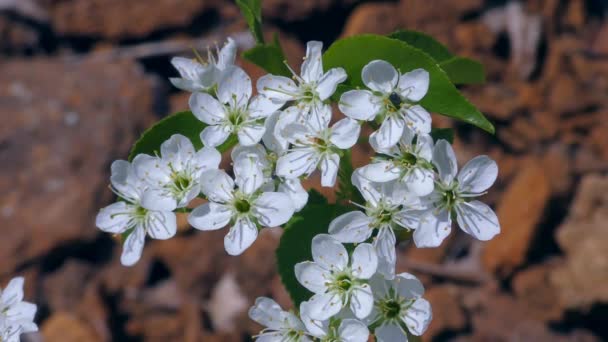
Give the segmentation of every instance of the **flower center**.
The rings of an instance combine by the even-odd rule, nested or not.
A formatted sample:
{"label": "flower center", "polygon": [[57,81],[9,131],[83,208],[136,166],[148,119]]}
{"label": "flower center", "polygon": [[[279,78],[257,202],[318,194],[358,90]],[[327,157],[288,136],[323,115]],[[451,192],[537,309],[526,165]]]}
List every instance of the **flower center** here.
{"label": "flower center", "polygon": [[451,208],[459,199],[459,197],[457,192],[454,187],[453,189],[448,189],[443,192],[442,199],[443,204],[448,208]]}
{"label": "flower center", "polygon": [[341,290],[345,292],[349,290],[352,286],[352,279],[347,275],[340,275],[336,280],[336,284]]}
{"label": "flower center", "polygon": [[228,114],[228,121],[233,127],[237,127],[245,121],[245,116],[243,112],[239,109],[233,109],[235,110],[230,110]]}
{"label": "flower center", "polygon": [[250,203],[245,199],[239,199],[235,201],[234,206],[238,213],[245,214],[243,213],[248,213],[251,207]]}
{"label": "flower center", "polygon": [[147,215],[148,211],[148,210],[140,206],[137,206],[134,212],[134,216],[137,218],[142,219]]}
{"label": "flower center", "polygon": [[403,153],[399,159],[399,163],[404,166],[409,167],[416,165],[418,160],[417,156],[409,152],[403,152]]}
{"label": "flower center", "polygon": [[401,312],[402,307],[400,303],[396,300],[392,299],[392,300],[385,301],[381,307],[383,315],[387,318],[390,319],[394,319],[399,317]]}

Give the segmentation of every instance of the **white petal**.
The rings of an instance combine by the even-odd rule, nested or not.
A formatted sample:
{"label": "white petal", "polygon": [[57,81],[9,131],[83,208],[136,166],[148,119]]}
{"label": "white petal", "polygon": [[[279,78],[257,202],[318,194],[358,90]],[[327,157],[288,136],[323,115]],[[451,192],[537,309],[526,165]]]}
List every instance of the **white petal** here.
{"label": "white petal", "polygon": [[286,102],[294,99],[298,91],[297,87],[293,80],[287,77],[271,75],[265,75],[258,79],[257,86],[258,93],[263,95],[278,103],[283,104]]}
{"label": "white petal", "polygon": [[396,257],[396,253],[395,249],[396,243],[396,238],[393,231],[390,227],[380,229],[373,244],[378,257],[378,273],[382,274],[387,279],[392,279],[395,273]]}
{"label": "white petal", "polygon": [[24,277],[18,277],[11,279],[5,288],[1,292],[0,300],[0,304],[4,307],[9,307],[14,305],[22,301],[24,296],[23,289],[24,281]]}
{"label": "white petal", "polygon": [[399,211],[393,215],[393,221],[399,225],[404,228],[413,230],[419,227],[422,216],[426,214],[428,210],[418,209],[423,207],[416,206],[413,208],[405,208]]}
{"label": "white petal", "polygon": [[201,91],[205,89],[197,82],[182,78],[173,77],[169,78],[169,80],[172,85],[178,89],[190,92],[192,92]]}
{"label": "white petal", "polygon": [[418,248],[429,247],[438,247],[451,231],[451,221],[449,212],[446,210],[441,210],[437,213],[435,209],[431,209],[421,218],[419,227],[414,231],[413,238],[415,243]]}
{"label": "white petal", "polygon": [[356,318],[362,319],[366,318],[371,312],[374,304],[374,299],[371,288],[369,284],[364,284],[353,289],[350,301],[350,307]]}
{"label": "white petal", "polygon": [[214,230],[219,229],[227,225],[232,217],[233,214],[229,207],[225,205],[210,202],[201,205],[194,209],[188,216],[188,222],[195,228],[201,230]]}
{"label": "white petal", "polygon": [[317,84],[316,90],[318,94],[321,101],[324,101],[334,94],[339,83],[341,83],[345,81],[347,77],[346,71],[342,68],[333,68],[324,74],[320,79]]}
{"label": "white petal", "polygon": [[425,169],[420,167],[417,167],[412,170],[409,173],[403,180],[407,187],[411,192],[417,196],[425,196],[433,192],[434,188],[434,174],[432,170]]}
{"label": "white petal", "polygon": [[145,231],[143,227],[136,227],[126,239],[123,245],[123,249],[121,257],[121,264],[125,266],[132,266],[140,259],[144,245],[145,241]]}
{"label": "white petal", "polygon": [[133,172],[141,179],[142,179],[147,183],[156,186],[161,186],[171,181],[170,174],[171,176],[171,170],[168,162],[158,157],[151,156],[146,154],[139,154],[133,159],[132,166]]}
{"label": "white petal", "polygon": [[430,162],[432,160],[433,148],[434,144],[431,136],[427,134],[420,134],[417,136],[416,149],[417,155],[418,157]]}
{"label": "white petal", "polygon": [[454,152],[450,144],[445,140],[441,139],[436,143],[433,153],[433,162],[438,170],[440,179],[444,184],[449,185],[451,184],[458,171],[457,162]]}
{"label": "white petal", "polygon": [[388,182],[396,179],[400,176],[401,168],[396,167],[392,161],[384,161],[380,160],[367,165],[360,168],[360,174],[364,177],[371,181],[376,182]]}
{"label": "white petal", "polygon": [[169,160],[175,166],[181,168],[183,164],[187,164],[195,153],[196,152],[192,143],[188,138],[180,134],[173,134],[170,138],[163,142],[160,149],[161,153],[161,157],[165,160]]}
{"label": "white petal", "polygon": [[377,188],[378,184],[371,181],[367,178],[362,175],[362,167],[354,171],[351,177],[351,182],[359,191],[362,195],[366,201],[368,203],[375,207],[378,205],[378,201],[381,199],[382,195]]}
{"label": "white petal", "polygon": [[222,77],[219,83],[217,94],[218,98],[222,103],[227,104],[232,108],[245,108],[252,94],[252,85],[251,80],[244,70],[236,66],[228,66],[222,73]]}
{"label": "white petal", "polygon": [[319,103],[312,106],[309,113],[301,115],[300,118],[305,118],[302,122],[305,126],[309,127],[309,131],[316,134],[316,135],[320,135],[324,130],[328,128],[330,122],[332,117],[332,107],[328,104]]}
{"label": "white petal", "polygon": [[307,289],[314,293],[322,294],[326,292],[327,288],[325,284],[328,280],[329,272],[314,262],[307,261],[305,262],[297,263],[294,268],[295,276],[299,283]]}
{"label": "white petal", "polygon": [[429,86],[429,74],[426,70],[422,69],[416,69],[400,76],[399,81],[398,87],[401,95],[407,98],[408,100],[416,102],[420,101],[426,94],[428,90]]}
{"label": "white petal", "polygon": [[[144,189],[144,185],[135,174],[132,164],[124,160],[115,160],[111,166],[111,176],[110,180],[113,188],[118,192],[120,196],[133,202],[138,201]],[[139,154],[134,158],[137,159],[144,155]]]}
{"label": "white petal", "polygon": [[204,66],[196,61],[188,58],[180,57],[174,57],[171,59],[171,63],[176,69],[179,73],[181,77],[191,80],[196,80],[199,74],[204,70]]}
{"label": "white petal", "polygon": [[352,119],[369,121],[375,118],[381,107],[379,102],[372,92],[367,90],[351,90],[342,94],[338,105],[341,112]]}
{"label": "white petal", "polygon": [[314,237],[312,241],[312,255],[315,262],[328,270],[342,270],[347,266],[349,258],[348,253],[343,245],[337,240],[327,234],[319,234]]}
{"label": "white petal", "polygon": [[274,330],[279,330],[284,327],[281,320],[281,316],[283,311],[281,307],[272,299],[264,297],[260,297],[256,299],[254,306],[250,308],[249,313],[249,317],[256,322],[264,326]]}
{"label": "white petal", "polygon": [[234,165],[233,169],[235,176],[235,182],[241,191],[246,194],[251,194],[260,188],[265,181],[263,171],[256,155],[241,155],[236,159],[234,161]]}
{"label": "white petal", "polygon": [[496,180],[498,173],[498,167],[495,161],[486,156],[477,156],[469,161],[462,169],[458,175],[459,189],[460,190],[467,193],[481,193],[487,190]]}
{"label": "white petal", "polygon": [[154,239],[164,240],[168,239],[172,237],[176,234],[177,226],[176,220],[176,216],[173,212],[167,211],[149,211],[147,215],[146,222],[144,226],[149,236]]}
{"label": "white petal", "polygon": [[302,175],[308,175],[314,171],[319,161],[319,158],[315,150],[311,148],[300,148],[302,149],[293,150],[282,156],[277,160],[276,172],[277,176],[284,177],[289,179],[296,178]]}
{"label": "white petal", "polygon": [[225,142],[228,137],[230,136],[231,130],[228,126],[215,125],[213,126],[208,126],[204,128],[200,135],[201,140],[205,146],[214,147],[218,146]]}
{"label": "white petal", "polygon": [[279,109],[282,105],[274,102],[265,96],[259,95],[254,97],[251,101],[249,105],[249,118],[255,119],[266,118]]}
{"label": "white petal", "polygon": [[353,252],[352,257],[352,263],[351,267],[353,272],[353,275],[360,279],[369,279],[376,271],[378,264],[378,258],[375,251],[374,247],[370,244],[366,243],[362,243],[357,246]]}
{"label": "white petal", "polygon": [[339,337],[340,337],[342,342],[367,342],[369,337],[369,331],[366,325],[362,322],[358,320],[354,319],[344,319],[341,323],[338,330]]}
{"label": "white petal", "polygon": [[240,145],[249,146],[254,145],[260,142],[265,132],[265,128],[264,123],[260,122],[253,122],[241,127],[237,133]]}
{"label": "white petal", "polygon": [[228,254],[233,255],[239,255],[245,251],[250,246],[251,246],[256,239],[258,234],[258,230],[255,224],[247,218],[243,218],[236,221],[233,227],[231,227],[229,233],[225,236],[224,241],[225,248]]}
{"label": "white petal", "polygon": [[206,93],[196,92],[191,95],[189,99],[189,106],[193,114],[201,121],[209,125],[216,125],[222,122],[226,119],[226,113],[223,105],[210,95]]}
{"label": "white petal", "polygon": [[421,105],[415,105],[405,110],[405,114],[404,121],[407,126],[418,134],[419,133],[427,134],[431,132],[431,127],[432,119],[430,114]]}
{"label": "white petal", "polygon": [[393,287],[399,295],[405,298],[410,299],[421,298],[424,294],[424,288],[422,283],[413,275],[404,271],[396,276],[393,282]]}
{"label": "white petal", "polygon": [[376,342],[391,342],[400,341],[407,342],[408,340],[406,333],[397,325],[393,324],[385,324],[376,329],[375,332]]}
{"label": "white petal", "polygon": [[96,226],[101,230],[105,232],[116,234],[122,233],[126,230],[131,219],[134,208],[133,206],[122,201],[118,201],[100,210],[96,217]]}
{"label": "white petal", "polygon": [[307,191],[303,187],[299,179],[285,179],[280,182],[277,191],[287,194],[290,198],[296,212],[299,211],[307,204],[309,195]]}
{"label": "white petal", "polygon": [[156,188],[149,188],[143,193],[141,201],[141,206],[149,210],[171,211],[175,209],[178,205],[177,201],[169,192],[164,189],[154,187]]}
{"label": "white petal", "polygon": [[370,139],[373,137],[380,148],[389,148],[397,144],[403,132],[405,125],[404,120],[390,116],[385,119],[378,130],[370,135]]}
{"label": "white petal", "polygon": [[231,201],[233,197],[234,186],[234,182],[231,177],[222,170],[209,170],[202,173],[200,182],[201,184],[201,191],[210,201],[224,203]]}
{"label": "white petal", "polygon": [[307,43],[307,47],[305,59],[301,67],[301,75],[304,80],[308,83],[319,80],[323,74],[322,55],[321,55],[323,43],[322,42],[316,41],[310,41]]}
{"label": "white petal", "polygon": [[373,230],[370,226],[372,219],[362,212],[360,211],[353,211],[341,215],[331,221],[328,231],[334,238],[343,243],[360,243],[365,241],[370,238]]}
{"label": "white petal", "polygon": [[497,216],[491,208],[485,204],[479,201],[463,202],[456,207],[457,221],[460,228],[468,234],[479,240],[484,241],[490,240],[500,232],[500,225]]}
{"label": "white petal", "polygon": [[199,173],[201,173],[204,171],[212,169],[217,169],[221,161],[221,156],[220,152],[216,149],[212,147],[204,147],[197,152],[196,152],[191,160],[196,167]]}
{"label": "white petal", "polygon": [[237,46],[235,42],[232,38],[228,37],[227,41],[221,49],[218,55],[217,67],[221,70],[225,69],[229,66],[234,64],[235,59],[237,50]]}
{"label": "white petal", "polygon": [[396,69],[388,62],[381,60],[374,60],[367,64],[362,70],[362,79],[364,84],[370,89],[384,93],[391,93],[398,83],[399,75]]}
{"label": "white petal", "polygon": [[348,118],[344,118],[333,125],[331,131],[330,141],[336,146],[341,149],[348,149],[354,145],[358,140],[361,129],[361,127],[358,122],[352,119]]}
{"label": "white petal", "polygon": [[326,336],[329,329],[329,321],[327,320],[322,321],[320,320],[314,319],[310,317],[309,312],[312,310],[308,301],[305,301],[300,304],[300,315],[303,322],[305,326],[307,331],[312,335],[319,338]]}
{"label": "white petal", "polygon": [[403,319],[410,333],[416,336],[421,336],[427,329],[432,319],[432,312],[430,303],[426,299],[420,298],[414,302],[412,306],[410,306],[405,315]]}
{"label": "white petal", "polygon": [[340,159],[339,155],[335,153],[331,153],[333,154],[326,155],[321,159],[319,168],[321,172],[321,185],[324,187],[333,187],[336,181],[339,167]]}
{"label": "white petal", "polygon": [[277,131],[276,127],[282,114],[280,111],[276,111],[267,118],[265,122],[265,132],[262,138],[264,144],[269,150],[274,152],[280,155],[287,149],[289,144],[288,141],[279,134],[276,133]]}
{"label": "white petal", "polygon": [[17,322],[20,324],[23,322],[31,321],[34,319],[37,309],[37,305],[27,302],[20,301],[12,305],[8,305],[8,310],[4,313],[9,321]]}
{"label": "white petal", "polygon": [[264,192],[254,201],[252,209],[255,216],[260,224],[265,227],[274,227],[279,226],[287,222],[293,215],[295,208],[288,195],[280,192]]}
{"label": "white petal", "polygon": [[316,294],[312,296],[308,302],[308,308],[309,306],[308,315],[313,319],[320,320],[322,321],[327,320],[332,317],[339,313],[342,308],[343,304],[338,294],[327,293],[323,294]]}
{"label": "white petal", "polygon": [[260,144],[249,146],[245,146],[238,144],[231,150],[231,159],[236,160],[244,156],[247,156],[251,158],[256,158],[258,163],[262,169],[266,168],[269,164],[268,159],[268,155],[265,148]]}

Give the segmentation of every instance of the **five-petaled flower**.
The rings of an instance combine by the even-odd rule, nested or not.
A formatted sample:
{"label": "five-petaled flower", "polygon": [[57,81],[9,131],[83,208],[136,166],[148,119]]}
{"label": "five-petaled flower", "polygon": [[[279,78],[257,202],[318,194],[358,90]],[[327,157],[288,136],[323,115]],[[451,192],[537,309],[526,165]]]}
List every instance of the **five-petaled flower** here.
{"label": "five-petaled flower", "polygon": [[429,85],[429,73],[423,69],[416,69],[401,75],[388,61],[374,60],[367,64],[362,70],[362,82],[371,90],[349,90],[340,97],[339,108],[345,115],[354,119],[371,121],[378,117],[381,121],[380,129],[370,135],[370,139],[374,139],[379,147],[388,148],[396,145],[402,135],[404,129],[408,127],[417,133],[429,133],[431,129],[431,116],[424,108],[417,103],[426,95]]}
{"label": "five-petaled flower", "polygon": [[37,309],[37,305],[23,301],[24,295],[23,289],[24,277],[16,277],[11,280],[4,289],[0,289],[0,341],[5,342],[19,342],[21,333],[33,332],[38,330],[38,326],[34,323],[34,319]]}
{"label": "five-petaled flower", "polygon": [[282,341],[291,342],[309,342],[313,340],[308,335],[304,325],[300,319],[293,313],[282,310],[280,306],[271,298],[261,297],[256,300],[255,304],[249,311],[249,318],[266,327],[259,335],[255,336],[257,341],[266,342]]}

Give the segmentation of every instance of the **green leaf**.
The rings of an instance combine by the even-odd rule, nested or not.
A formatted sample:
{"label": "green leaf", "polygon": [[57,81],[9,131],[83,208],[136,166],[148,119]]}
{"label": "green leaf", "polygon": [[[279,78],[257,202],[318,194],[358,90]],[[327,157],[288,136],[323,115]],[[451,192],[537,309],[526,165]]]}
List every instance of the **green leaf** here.
{"label": "green leaf", "polygon": [[454,138],[454,130],[450,128],[433,128],[430,134],[435,144],[438,140],[443,139],[447,141],[451,144],[453,144]]}
{"label": "green leaf", "polygon": [[417,31],[403,30],[399,30],[389,35],[388,38],[397,39],[402,41],[425,52],[436,61],[439,63],[452,58],[454,55],[445,46],[429,35]]}
{"label": "green leaf", "polygon": [[454,57],[450,59],[442,62],[439,65],[448,75],[451,81],[456,84],[480,84],[485,82],[485,72],[482,64],[472,59],[461,57]]}
{"label": "green leaf", "polygon": [[[196,150],[200,149],[203,145],[200,139],[200,134],[206,125],[195,117],[191,111],[183,111],[168,116],[160,121],[144,132],[134,145],[129,155],[129,161],[132,161],[135,156],[139,154],[147,154],[154,155],[160,151],[161,144],[175,134],[181,134],[190,139]],[[224,152],[236,144],[237,140],[236,136],[232,135],[225,143],[218,147],[219,152]]]}
{"label": "green leaf", "polygon": [[291,73],[285,62],[285,58],[280,45],[276,44],[266,44],[258,45],[248,50],[243,53],[243,58],[253,63],[274,75],[280,75],[290,77]]}
{"label": "green leaf", "polygon": [[482,64],[474,60],[468,58],[455,56],[442,44],[430,36],[420,32],[405,30],[401,30],[393,33],[387,37],[399,40],[423,51],[433,58],[446,73],[450,79],[454,84],[477,84],[485,82],[485,71]]}
{"label": "green leaf", "polygon": [[430,83],[428,92],[420,103],[429,111],[446,115],[470,123],[494,134],[494,127],[475,106],[462,96],[449,79],[445,73],[430,56],[420,50],[398,40],[376,35],[360,35],[336,41],[325,53],[323,62],[326,69],[342,67],[347,71],[348,79],[344,84],[352,88],[364,87],[361,77],[361,70],[370,61],[378,59],[384,60],[392,64],[402,72],[407,72],[421,67],[430,73]]}
{"label": "green leaf", "polygon": [[313,237],[319,234],[327,233],[329,224],[334,218],[349,210],[346,208],[336,204],[327,204],[327,201],[319,193],[314,194],[312,190],[309,194],[309,201],[305,208],[291,219],[289,223],[285,225],[283,234],[276,252],[278,272],[284,285],[297,309],[300,303],[309,299],[313,295],[296,280],[294,269],[295,264],[312,259],[311,248],[311,244]]}
{"label": "green leaf", "polygon": [[236,0],[236,3],[240,9],[247,22],[251,32],[255,39],[258,44],[264,44],[264,39],[262,29],[261,0]]}

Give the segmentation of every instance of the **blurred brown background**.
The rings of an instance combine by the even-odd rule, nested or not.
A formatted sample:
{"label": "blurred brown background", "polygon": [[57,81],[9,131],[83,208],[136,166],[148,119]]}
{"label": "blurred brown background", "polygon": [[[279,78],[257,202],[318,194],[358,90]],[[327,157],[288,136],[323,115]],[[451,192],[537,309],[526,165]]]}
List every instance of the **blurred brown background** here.
{"label": "blurred brown background", "polygon": [[[260,328],[247,318],[246,311],[258,295],[274,296],[285,308],[291,305],[275,271],[274,254],[281,230],[266,230],[242,257],[230,257],[223,251],[223,230],[203,234],[188,228],[183,218],[179,235],[169,241],[147,243],[142,260],[132,269],[119,265],[120,246],[93,226],[96,211],[113,199],[108,187],[109,165],[113,159],[125,158],[132,143],[144,129],[169,112],[187,109],[187,95],[171,88],[166,78],[177,74],[168,63],[172,55],[188,55],[192,46],[202,50],[233,34],[242,50],[252,46],[243,20],[231,0],[0,0],[0,285],[16,274],[26,276],[26,298],[40,305],[37,318],[42,333],[26,336],[29,341],[246,341]],[[453,234],[440,248],[423,250],[401,246],[399,270],[417,274],[428,288],[427,297],[433,303],[434,319],[424,339],[431,341],[595,341],[608,340],[608,140],[608,41],[607,2],[603,0],[535,0],[526,2],[470,0],[406,0],[387,2],[344,0],[264,0],[265,28],[279,32],[291,63],[298,66],[306,40],[319,39],[328,44],[337,38],[360,33],[388,33],[401,27],[430,33],[456,53],[480,59],[487,69],[488,83],[464,88],[465,93],[497,126],[497,136],[435,115],[435,125],[457,129],[456,147],[461,163],[482,152],[491,155],[500,165],[499,181],[485,198],[497,209],[504,232],[489,243],[478,243],[462,233]],[[242,64],[255,79],[263,72],[250,64]],[[366,163],[368,150],[360,149],[356,154],[357,163]]]}

